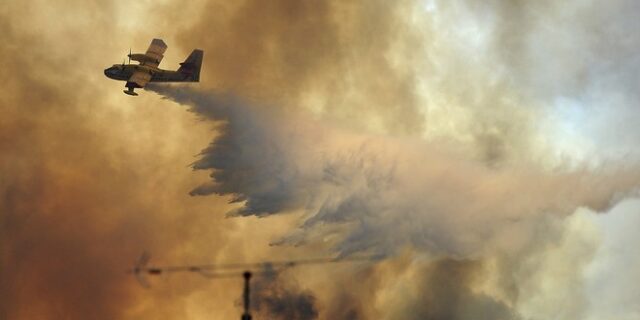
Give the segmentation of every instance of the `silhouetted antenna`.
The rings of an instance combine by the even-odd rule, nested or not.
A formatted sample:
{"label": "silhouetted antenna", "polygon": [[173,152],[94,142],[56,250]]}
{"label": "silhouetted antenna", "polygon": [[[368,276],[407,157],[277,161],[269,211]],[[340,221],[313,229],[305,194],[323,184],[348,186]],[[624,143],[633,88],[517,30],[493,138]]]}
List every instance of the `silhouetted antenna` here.
{"label": "silhouetted antenna", "polygon": [[250,279],[252,275],[252,273],[248,271],[243,272],[244,281],[245,279],[244,286],[243,298],[244,306],[244,311],[241,320],[251,320],[252,318],[250,312]]}
{"label": "silhouetted antenna", "polygon": [[286,260],[266,262],[248,263],[212,264],[190,265],[148,266],[150,255],[144,251],[131,271],[144,288],[150,287],[144,275],[159,275],[168,273],[183,272],[189,272],[196,273],[207,278],[226,278],[237,277],[242,275],[244,279],[243,303],[244,309],[241,320],[251,320],[250,307],[250,279],[254,275],[272,274],[273,271],[279,271],[283,269],[298,266],[335,263],[362,262],[375,262],[385,257],[381,255],[374,255],[354,257],[336,258],[317,258],[294,260]]}

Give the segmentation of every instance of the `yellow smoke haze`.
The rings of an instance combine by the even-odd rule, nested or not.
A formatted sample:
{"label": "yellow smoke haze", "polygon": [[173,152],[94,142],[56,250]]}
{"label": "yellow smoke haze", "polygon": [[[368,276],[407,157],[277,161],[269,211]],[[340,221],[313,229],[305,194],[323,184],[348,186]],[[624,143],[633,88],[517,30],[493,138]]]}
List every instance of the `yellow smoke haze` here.
{"label": "yellow smoke haze", "polygon": [[[0,64],[3,68],[0,107],[0,319],[239,319],[242,278],[210,279],[191,274],[172,274],[150,279],[151,289],[145,289],[127,271],[143,251],[151,252],[153,265],[244,262],[372,253],[385,254],[381,262],[300,267],[254,281],[254,319],[600,319],[614,312],[613,319],[633,319],[639,312],[636,271],[624,282],[620,275],[639,266],[635,232],[627,227],[637,221],[639,184],[637,110],[638,61],[638,4],[622,0],[604,4],[586,0],[529,2],[457,0],[355,1],[79,1],[7,0],[0,5]],[[174,70],[194,47],[205,50],[200,84],[152,87],[133,98],[122,93],[124,83],[105,78],[103,69],[122,62],[129,50],[143,53],[152,38],[162,38],[169,46],[160,68]]]}

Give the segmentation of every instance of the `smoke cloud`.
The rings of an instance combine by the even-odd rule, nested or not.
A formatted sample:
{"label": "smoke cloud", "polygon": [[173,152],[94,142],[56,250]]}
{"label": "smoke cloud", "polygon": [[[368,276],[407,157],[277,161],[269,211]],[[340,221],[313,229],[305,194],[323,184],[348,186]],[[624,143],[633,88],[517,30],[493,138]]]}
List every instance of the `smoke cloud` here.
{"label": "smoke cloud", "polygon": [[251,303],[260,318],[269,319],[309,320],[318,318],[318,311],[315,303],[315,298],[311,292],[300,290],[295,283],[287,282],[282,277],[280,273],[267,265],[261,274],[260,273],[258,278],[252,282],[251,290]]}
{"label": "smoke cloud", "polygon": [[212,181],[193,190],[191,194],[211,194],[232,195],[232,202],[242,202],[242,206],[228,214],[241,216],[254,215],[261,216],[302,210],[307,214],[299,232],[295,232],[281,242],[301,243],[314,236],[322,238],[342,227],[350,229],[335,246],[341,254],[370,250],[387,255],[406,245],[454,256],[470,257],[493,245],[501,245],[494,240],[509,232],[521,231],[522,243],[528,243],[526,229],[528,224],[545,215],[567,216],[582,206],[604,212],[621,199],[635,191],[640,177],[637,169],[619,168],[611,171],[563,170],[548,171],[530,164],[526,167],[513,167],[495,170],[459,157],[440,146],[417,140],[364,135],[323,126],[301,113],[265,113],[259,108],[233,98],[197,92],[184,88],[149,86],[154,90],[180,103],[190,105],[193,112],[213,120],[223,120],[220,136],[216,138],[193,165],[195,170],[212,170]]}
{"label": "smoke cloud", "polygon": [[[0,7],[0,60],[6,73],[0,104],[0,319],[101,319],[238,318],[241,311],[233,303],[241,294],[241,279],[210,282],[187,276],[164,276],[150,281],[153,288],[144,291],[125,270],[144,249],[153,253],[152,263],[239,262],[366,252],[387,254],[387,259],[377,264],[299,268],[280,276],[259,280],[257,318],[380,319],[570,319],[635,318],[640,308],[635,302],[638,264],[632,227],[637,216],[638,156],[638,32],[638,3],[632,0],[521,1],[432,0],[400,1],[173,1],[129,3],[67,0],[58,2],[9,0]],[[194,47],[206,51],[199,90],[169,87],[151,87],[169,100],[147,92],[134,99],[121,93],[123,84],[103,78],[102,69],[123,59],[129,46],[137,53],[158,36],[170,46],[160,67],[173,70]],[[188,106],[191,114],[176,106],[174,101]]]}
{"label": "smoke cloud", "polygon": [[[205,118],[220,122],[220,134],[193,165],[195,170],[211,170],[212,181],[192,190],[193,195],[217,194],[230,196],[239,206],[226,214],[233,216],[266,216],[302,211],[304,218],[298,229],[274,243],[302,245],[323,242],[332,244],[333,249],[342,255],[364,251],[394,255],[405,247],[415,248],[417,258],[427,253],[447,257],[424,264],[423,278],[414,275],[411,281],[422,281],[425,286],[414,289],[415,295],[405,301],[396,301],[386,312],[392,318],[399,317],[468,319],[483,316],[489,319],[517,319],[521,316],[518,304],[519,291],[526,290],[525,297],[541,290],[518,275],[536,266],[527,258],[550,254],[546,246],[565,237],[562,220],[583,206],[601,212],[609,210],[620,200],[637,192],[638,172],[636,168],[622,166],[599,170],[559,168],[550,171],[532,163],[498,169],[488,167],[482,162],[470,161],[443,146],[421,140],[361,134],[325,125],[307,113],[271,111],[235,97],[164,86],[148,86],[152,90],[190,107],[191,111]],[[477,266],[486,261],[493,261],[505,273],[491,286],[493,293],[478,293],[473,290],[479,279],[492,276],[490,272]],[[358,318],[359,302],[336,302],[340,309],[329,308],[328,314]],[[565,308],[565,314],[572,317],[582,314],[579,309]],[[594,246],[587,246],[583,253],[588,257]],[[580,252],[580,245],[576,244],[567,249]],[[383,285],[374,286],[374,291],[385,290]],[[380,317],[378,312],[362,318]],[[372,275],[358,275],[364,280]],[[505,295],[504,301],[495,297]],[[274,292],[274,299],[282,299]]]}
{"label": "smoke cloud", "polygon": [[418,269],[416,279],[418,286],[414,290],[421,299],[409,300],[408,305],[402,305],[401,301],[398,310],[402,310],[398,315],[405,319],[519,319],[507,305],[487,295],[474,293],[471,287],[479,274],[479,267],[477,262],[469,261],[440,260]]}

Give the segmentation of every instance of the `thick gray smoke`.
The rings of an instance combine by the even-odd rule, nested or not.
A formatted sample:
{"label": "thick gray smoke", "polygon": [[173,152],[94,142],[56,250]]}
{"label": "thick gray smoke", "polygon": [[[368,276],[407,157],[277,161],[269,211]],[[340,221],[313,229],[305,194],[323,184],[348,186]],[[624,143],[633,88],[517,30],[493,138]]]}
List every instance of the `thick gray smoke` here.
{"label": "thick gray smoke", "polygon": [[[631,168],[591,171],[585,169],[548,171],[533,165],[493,169],[465,159],[441,146],[422,141],[351,133],[322,124],[301,113],[280,113],[228,96],[199,92],[182,88],[154,86],[150,89],[189,107],[192,111],[205,118],[222,121],[222,132],[201,155],[192,167],[199,170],[211,170],[212,181],[198,187],[191,193],[201,195],[214,193],[233,196],[232,201],[241,203],[231,215],[251,215],[262,216],[302,210],[306,218],[300,229],[283,238],[280,243],[299,243],[331,235],[338,239],[334,244],[337,251],[344,255],[359,251],[374,251],[378,253],[392,253],[405,245],[451,256],[473,257],[488,249],[519,250],[518,243],[525,244],[534,236],[536,224],[546,216],[567,216],[580,207],[587,207],[597,211],[605,210],[636,189],[640,174]],[[512,236],[511,242],[501,241]]]}
{"label": "thick gray smoke", "polygon": [[[284,235],[274,244],[328,244],[342,256],[365,250],[388,254],[410,250],[415,257],[429,257],[425,264],[393,265],[332,279],[353,289],[332,288],[328,305],[319,304],[320,316],[329,319],[550,319],[581,319],[591,313],[582,276],[598,248],[598,233],[583,223],[585,212],[604,212],[637,191],[640,174],[634,163],[620,157],[637,144],[638,131],[635,126],[638,35],[636,13],[639,7],[631,0],[616,0],[603,5],[591,0],[552,2],[454,0],[450,1],[364,2],[354,6],[337,3],[310,7],[283,0],[266,7],[256,0],[218,10],[204,10],[202,22],[184,34],[183,41],[191,46],[203,44],[216,58],[207,68],[214,87],[260,100],[261,104],[227,95],[164,87],[151,88],[172,100],[189,106],[195,113],[220,125],[219,134],[194,164],[194,169],[210,171],[212,179],[191,191],[195,195],[222,194],[236,203],[229,216],[268,216],[295,212],[302,217],[298,229]],[[205,33],[213,19],[222,32],[217,38]],[[254,20],[254,12],[270,12]],[[621,159],[621,163],[601,159]]]}
{"label": "thick gray smoke", "polygon": [[291,280],[285,278],[277,271],[267,266],[260,275],[252,281],[251,292],[251,305],[261,319],[288,320],[308,320],[317,319],[318,313],[315,298],[311,292],[301,289]]}
{"label": "thick gray smoke", "polygon": [[[512,156],[515,148],[533,149],[535,145],[529,139],[537,130],[545,130],[556,149],[551,151],[588,160],[633,155],[638,158],[635,146],[640,138],[640,132],[632,119],[637,117],[639,70],[638,56],[640,45],[640,33],[632,31],[640,28],[640,4],[632,0],[617,0],[602,2],[591,0],[553,1],[455,0],[451,1],[425,0],[424,4],[430,18],[424,23],[449,40],[443,41],[453,48],[448,56],[437,47],[429,48],[430,56],[443,71],[428,74],[427,95],[434,99],[442,95],[448,113],[457,108],[473,113],[471,119],[478,125],[470,127],[476,138],[473,142],[486,145],[486,156]],[[535,112],[536,118],[522,118],[523,112]],[[441,106],[432,107],[436,113]],[[432,120],[431,125],[439,125]]]}
{"label": "thick gray smoke", "polygon": [[521,318],[508,305],[486,294],[473,292],[473,285],[482,275],[480,263],[472,261],[459,261],[448,259],[444,259],[420,267],[416,277],[417,291],[422,299],[408,300],[398,309],[402,310],[402,319],[421,320],[437,320],[442,319],[461,320],[466,319],[489,320],[516,320]]}

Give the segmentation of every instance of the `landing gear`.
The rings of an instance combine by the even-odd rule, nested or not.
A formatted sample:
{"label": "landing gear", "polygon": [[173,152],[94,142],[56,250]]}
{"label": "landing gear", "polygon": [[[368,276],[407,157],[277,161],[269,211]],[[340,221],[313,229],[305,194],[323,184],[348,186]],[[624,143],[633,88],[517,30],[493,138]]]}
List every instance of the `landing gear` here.
{"label": "landing gear", "polygon": [[128,95],[134,96],[138,96],[138,94],[134,92],[134,87],[131,86],[126,88],[128,89],[123,91],[123,92]]}

